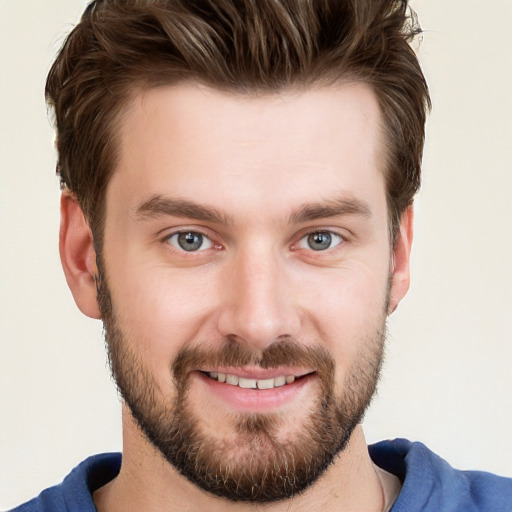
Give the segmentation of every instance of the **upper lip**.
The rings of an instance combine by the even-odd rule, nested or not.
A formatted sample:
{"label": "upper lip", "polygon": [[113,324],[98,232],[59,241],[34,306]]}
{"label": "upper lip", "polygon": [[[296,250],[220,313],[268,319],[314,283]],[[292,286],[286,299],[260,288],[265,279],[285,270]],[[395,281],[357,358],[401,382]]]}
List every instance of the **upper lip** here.
{"label": "upper lip", "polygon": [[200,371],[207,373],[215,372],[225,374],[234,375],[242,378],[262,380],[275,378],[281,376],[293,376],[298,377],[306,375],[313,372],[315,370],[293,367],[282,367],[265,369],[258,367],[208,367],[200,368]]}

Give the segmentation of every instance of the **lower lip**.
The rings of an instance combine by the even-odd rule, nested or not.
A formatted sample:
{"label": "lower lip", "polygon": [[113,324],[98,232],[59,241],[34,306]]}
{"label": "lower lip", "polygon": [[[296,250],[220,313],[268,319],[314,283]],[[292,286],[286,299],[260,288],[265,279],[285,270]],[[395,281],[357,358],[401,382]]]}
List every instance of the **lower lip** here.
{"label": "lower lip", "polygon": [[279,408],[297,399],[299,394],[314,377],[312,374],[300,378],[292,383],[270,389],[261,390],[257,389],[247,389],[220,382],[207,376],[200,372],[194,372],[193,376],[208,388],[209,392],[216,396],[232,408],[249,412],[268,412]]}

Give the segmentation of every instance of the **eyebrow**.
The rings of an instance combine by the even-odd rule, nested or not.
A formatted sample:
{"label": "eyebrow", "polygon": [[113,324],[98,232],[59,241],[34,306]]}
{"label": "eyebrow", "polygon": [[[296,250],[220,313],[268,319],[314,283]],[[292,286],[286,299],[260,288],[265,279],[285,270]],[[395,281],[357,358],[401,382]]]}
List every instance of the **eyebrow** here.
{"label": "eyebrow", "polygon": [[232,223],[230,218],[226,215],[214,208],[202,205],[195,202],[178,198],[164,197],[160,195],[156,195],[143,202],[135,208],[134,215],[137,220],[145,220],[163,216],[169,216],[185,218],[225,225]]}
{"label": "eyebrow", "polygon": [[326,218],[353,215],[368,218],[372,218],[372,213],[369,205],[365,202],[356,198],[348,196],[331,200],[314,203],[308,203],[303,205],[290,215],[289,222],[299,224],[304,222]]}
{"label": "eyebrow", "polygon": [[[188,200],[178,198],[166,197],[159,195],[154,195],[140,204],[134,210],[134,217],[138,220],[147,220],[163,216],[169,216],[185,218],[225,225],[233,224],[232,218],[215,208],[207,206]],[[349,196],[320,202],[303,204],[289,216],[289,224],[298,224],[319,219],[351,215],[360,216],[368,218],[372,217],[371,209],[367,203],[356,198]]]}

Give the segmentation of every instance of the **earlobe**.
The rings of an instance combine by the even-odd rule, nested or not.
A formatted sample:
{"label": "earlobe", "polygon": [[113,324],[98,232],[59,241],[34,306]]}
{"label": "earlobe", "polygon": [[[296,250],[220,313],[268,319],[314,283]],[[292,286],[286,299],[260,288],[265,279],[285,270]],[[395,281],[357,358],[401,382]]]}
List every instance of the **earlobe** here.
{"label": "earlobe", "polygon": [[391,280],[388,314],[394,313],[399,303],[408,291],[410,282],[410,256],[413,234],[413,207],[409,206],[402,214],[396,241],[393,248],[392,257]]}
{"label": "earlobe", "polygon": [[59,247],[61,260],[67,282],[78,308],[87,316],[98,319],[101,317],[97,301],[96,278],[97,273],[96,260],[92,234],[86,219],[75,197],[68,191],[63,191],[61,198],[61,219],[59,239]]}

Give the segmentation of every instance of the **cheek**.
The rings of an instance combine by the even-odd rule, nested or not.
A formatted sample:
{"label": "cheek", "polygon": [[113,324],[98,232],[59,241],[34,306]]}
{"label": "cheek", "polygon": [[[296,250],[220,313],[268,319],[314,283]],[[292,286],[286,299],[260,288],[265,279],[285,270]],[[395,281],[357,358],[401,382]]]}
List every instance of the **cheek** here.
{"label": "cheek", "polygon": [[373,325],[372,319],[381,319],[385,311],[389,282],[389,274],[387,266],[380,264],[378,268],[365,265],[358,264],[330,270],[320,280],[318,276],[310,281],[315,284],[305,291],[304,296],[308,298],[309,309],[314,318],[318,319],[318,328],[336,332],[341,335],[345,332],[354,330],[364,335],[366,325]]}
{"label": "cheek", "polygon": [[117,265],[109,273],[109,279],[115,311],[126,337],[136,345],[137,352],[144,354],[145,360],[152,359],[157,366],[163,364],[167,367],[178,351],[193,340],[210,338],[208,317],[211,313],[211,305],[216,303],[213,282],[193,269],[177,270],[164,265],[157,265],[139,262],[136,272],[130,272],[125,264]]}
{"label": "cheek", "polygon": [[356,268],[337,269],[310,295],[310,304],[309,317],[314,326],[314,335],[331,353],[336,363],[336,382],[343,383],[348,372],[359,363],[362,355],[368,355],[373,349],[377,350],[381,341],[381,333],[385,323],[389,273],[387,267],[383,265],[379,269],[360,266]]}

